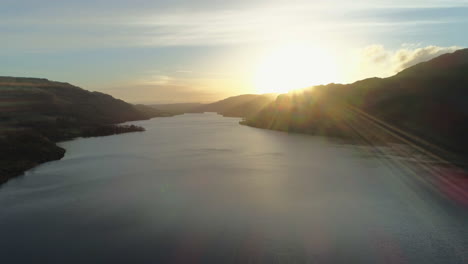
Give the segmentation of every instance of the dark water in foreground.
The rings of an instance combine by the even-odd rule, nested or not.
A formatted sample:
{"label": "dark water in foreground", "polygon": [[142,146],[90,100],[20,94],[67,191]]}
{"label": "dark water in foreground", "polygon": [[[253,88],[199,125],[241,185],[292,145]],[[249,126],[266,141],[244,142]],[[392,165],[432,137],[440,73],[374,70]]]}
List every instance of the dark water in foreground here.
{"label": "dark water in foreground", "polygon": [[134,122],[147,128],[147,132],[88,139],[80,139],[62,144],[68,151],[63,160],[45,164],[10,182],[0,188],[0,263],[303,263],[468,263],[468,217],[463,209],[448,205],[417,182],[409,171],[390,165],[385,159],[370,155],[364,148],[336,144],[323,138],[262,130],[238,125],[238,119],[221,117],[213,114],[196,114]]}

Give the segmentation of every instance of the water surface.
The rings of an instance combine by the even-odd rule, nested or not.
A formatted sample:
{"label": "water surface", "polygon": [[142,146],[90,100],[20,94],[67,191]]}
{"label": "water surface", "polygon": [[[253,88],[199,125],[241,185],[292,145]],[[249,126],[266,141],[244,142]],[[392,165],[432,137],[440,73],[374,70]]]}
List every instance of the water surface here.
{"label": "water surface", "polygon": [[224,118],[214,114],[192,114],[166,118],[160,118],[133,123],[146,127],[146,132],[76,140],[60,144],[68,150],[64,159],[44,164],[0,187],[0,256],[3,263],[468,263],[468,218],[465,211],[446,202],[420,182],[421,173],[416,177],[413,170],[392,165],[387,158],[375,156],[365,148],[342,144],[318,137],[263,130],[239,125],[237,118]]}

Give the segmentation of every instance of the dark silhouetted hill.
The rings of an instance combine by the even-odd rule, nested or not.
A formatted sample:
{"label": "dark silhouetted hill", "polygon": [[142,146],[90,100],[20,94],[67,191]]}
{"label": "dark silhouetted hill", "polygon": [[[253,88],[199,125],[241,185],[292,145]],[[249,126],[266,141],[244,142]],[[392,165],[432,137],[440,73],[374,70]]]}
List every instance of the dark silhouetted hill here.
{"label": "dark silhouetted hill", "polygon": [[387,78],[370,78],[350,84],[333,84],[311,87],[301,92],[279,95],[275,101],[264,108],[257,114],[246,119],[243,123],[251,126],[293,132],[299,132],[331,136],[351,138],[372,142],[382,142],[394,140],[402,140],[426,147],[437,153],[446,151],[467,158],[468,151],[468,48],[443,55],[429,61],[418,64],[402,71],[394,76]]}
{"label": "dark silhouetted hill", "polygon": [[45,79],[32,78],[0,77],[0,155],[1,159],[0,182],[17,175],[39,163],[63,157],[63,149],[56,146],[53,142],[70,139],[82,136],[98,136],[140,131],[145,129],[134,126],[122,126],[116,124],[128,121],[147,119],[160,116],[169,116],[167,112],[141,105],[132,105],[106,94],[98,92],[91,92],[67,83],[56,82]]}
{"label": "dark silhouetted hill", "polygon": [[88,124],[118,123],[128,121],[146,119],[158,116],[165,114],[151,110],[152,112],[142,110],[142,106],[136,107],[123,101],[106,94],[98,92],[91,92],[72,85],[67,83],[55,82],[44,79],[30,78],[0,77],[0,105],[3,121],[7,118],[17,119],[12,121],[29,121],[29,122],[49,120],[52,118],[63,117],[72,119],[79,123]]}
{"label": "dark silhouetted hill", "polygon": [[45,162],[60,159],[64,156],[65,150],[54,143],[47,138],[39,134],[32,131],[17,133],[7,133],[0,137],[0,184],[5,182],[12,177],[20,175],[26,170]]}

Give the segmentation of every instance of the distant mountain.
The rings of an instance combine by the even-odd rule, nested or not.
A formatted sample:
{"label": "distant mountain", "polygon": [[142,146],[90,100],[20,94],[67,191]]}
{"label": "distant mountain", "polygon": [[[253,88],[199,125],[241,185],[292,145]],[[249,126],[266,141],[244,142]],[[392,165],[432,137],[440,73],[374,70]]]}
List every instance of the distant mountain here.
{"label": "distant mountain", "polygon": [[175,113],[161,109],[159,109],[149,106],[141,104],[136,104],[132,106],[147,118],[143,118],[146,119],[156,117],[166,117],[175,115]]}
{"label": "distant mountain", "polygon": [[256,114],[268,104],[274,101],[275,96],[271,94],[260,95],[252,94],[246,94],[244,95],[234,96],[212,103],[207,104],[193,103],[170,104],[158,105],[151,105],[151,107],[177,114],[191,113],[216,112],[227,117],[245,117]]}
{"label": "distant mountain", "polygon": [[265,107],[265,106],[274,101],[275,97],[271,95],[244,94],[246,95],[233,96],[210,104],[203,105],[199,107],[192,110],[194,112],[216,112],[224,116],[233,117],[245,117],[256,114],[259,111]]}
{"label": "distant mountain", "polygon": [[149,105],[149,106],[159,110],[168,112],[174,114],[181,114],[189,112],[196,108],[200,107],[205,104],[199,103],[173,103],[171,104],[157,104]]}
{"label": "distant mountain", "polygon": [[283,94],[257,114],[246,119],[243,123],[252,126],[271,129],[360,139],[370,142],[402,139],[438,150],[444,150],[466,157],[468,156],[468,49],[462,49],[413,66],[389,78],[372,78],[345,85],[333,84],[312,87],[298,93]]}
{"label": "distant mountain", "polygon": [[123,126],[114,124],[129,121],[147,119],[154,117],[171,115],[166,112],[142,105],[132,105],[103,93],[88,91],[67,83],[56,82],[45,79],[31,78],[0,77],[0,183],[38,164],[63,157],[65,151],[53,143],[82,136],[86,137],[116,134],[128,132],[141,131],[145,129],[134,126]]}

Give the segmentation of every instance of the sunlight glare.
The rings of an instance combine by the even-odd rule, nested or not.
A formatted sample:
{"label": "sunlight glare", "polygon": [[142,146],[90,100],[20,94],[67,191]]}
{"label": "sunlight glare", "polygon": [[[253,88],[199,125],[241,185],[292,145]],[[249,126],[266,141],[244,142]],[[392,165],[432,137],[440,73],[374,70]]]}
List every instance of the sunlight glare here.
{"label": "sunlight glare", "polygon": [[254,84],[258,93],[286,93],[289,91],[309,87],[314,85],[327,84],[331,82],[337,82],[337,72],[334,58],[327,50],[311,46],[293,44],[284,46],[269,53],[261,62],[254,77]]}

